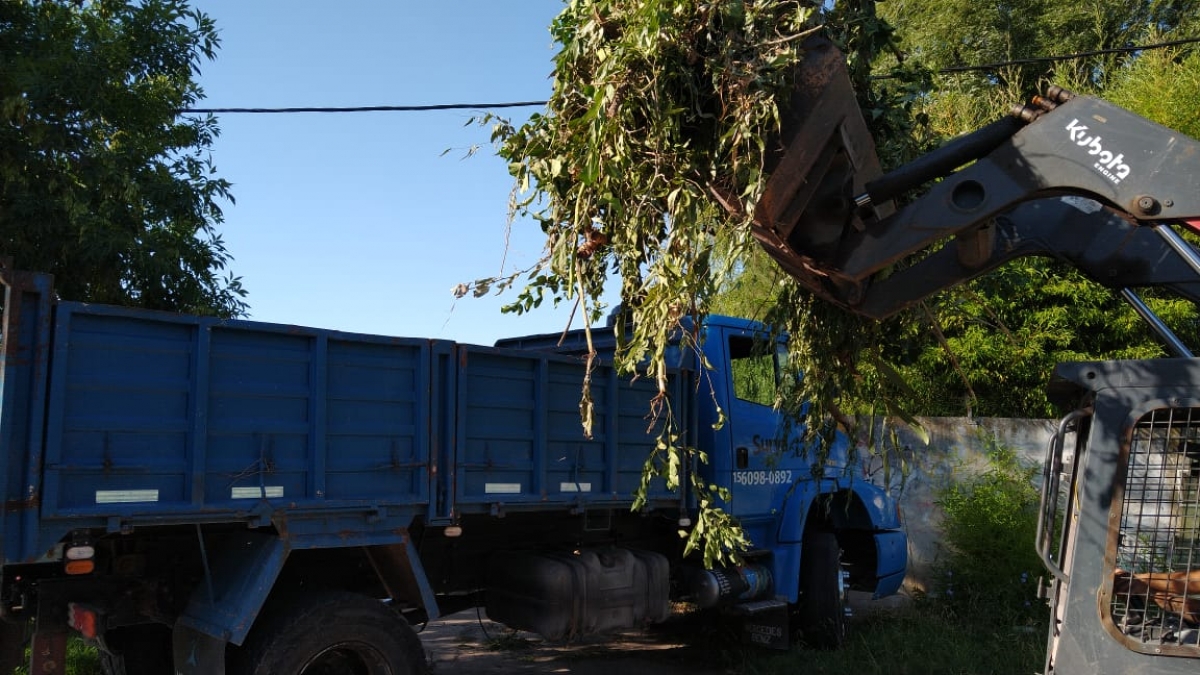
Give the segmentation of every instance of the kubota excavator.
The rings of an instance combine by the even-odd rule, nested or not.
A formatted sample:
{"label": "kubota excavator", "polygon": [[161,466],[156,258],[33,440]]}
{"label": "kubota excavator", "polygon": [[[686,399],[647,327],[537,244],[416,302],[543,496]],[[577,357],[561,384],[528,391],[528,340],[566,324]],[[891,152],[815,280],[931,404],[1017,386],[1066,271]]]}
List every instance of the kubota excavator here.
{"label": "kubota excavator", "polygon": [[[1157,287],[1200,303],[1200,257],[1175,228],[1200,229],[1200,142],[1103,101],[1053,87],[1002,119],[884,175],[847,76],[842,54],[826,41],[810,40],[784,128],[769,162],[770,182],[755,212],[754,235],[779,265],[813,293],[851,312],[880,320],[942,290],[984,274],[1020,256],[1049,256],[1071,264],[1092,280],[1119,293],[1165,343],[1173,357],[1149,360],[1062,363],[1051,376],[1050,397],[1067,411],[1046,453],[1036,547],[1049,573],[1043,591],[1052,611],[1045,674],[1196,673],[1200,660],[1200,360],[1140,298],[1135,289]],[[925,189],[899,208],[896,200]]]}

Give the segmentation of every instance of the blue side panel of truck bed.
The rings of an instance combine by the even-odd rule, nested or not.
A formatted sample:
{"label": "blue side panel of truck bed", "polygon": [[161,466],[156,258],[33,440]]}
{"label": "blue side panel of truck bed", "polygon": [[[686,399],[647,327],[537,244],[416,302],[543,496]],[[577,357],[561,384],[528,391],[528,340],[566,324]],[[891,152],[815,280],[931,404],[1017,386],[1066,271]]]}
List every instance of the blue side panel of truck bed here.
{"label": "blue side panel of truck bed", "polygon": [[[585,367],[581,359],[540,352],[514,351],[465,346],[460,348],[458,456],[456,502],[463,511],[479,505],[526,505],[553,502],[628,505],[640,481],[644,460],[653,453],[660,425],[646,418],[657,390],[654,382],[647,379],[631,381],[618,377],[612,368],[600,365],[593,371],[590,392],[593,408],[591,438],[583,433],[580,408]],[[662,481],[653,482],[649,495],[653,499],[670,499]],[[683,392],[673,392],[682,406]]]}
{"label": "blue side panel of truck bed", "polygon": [[44,473],[42,516],[47,518],[204,516],[207,520],[238,519],[259,500],[292,510],[340,508],[358,505],[424,505],[428,495],[428,417],[429,341],[380,338],[290,327],[62,304],[57,316]]}
{"label": "blue side panel of truck bed", "polygon": [[[587,439],[580,426],[579,401],[585,366],[577,357],[460,345],[447,341],[388,337],[74,303],[58,303],[53,318],[21,326],[8,335],[17,339],[5,363],[0,428],[10,460],[5,469],[5,561],[37,560],[73,529],[244,522],[251,527],[273,525],[296,547],[397,543],[414,517],[445,525],[460,513],[520,508],[577,508],[588,505],[627,506],[640,479],[643,460],[654,450],[659,423],[646,418],[657,389],[653,381],[620,379],[609,367],[597,366],[593,374],[594,434]],[[651,485],[651,502],[673,503],[676,498],[658,481]],[[686,409],[682,380],[675,379],[675,402]]]}

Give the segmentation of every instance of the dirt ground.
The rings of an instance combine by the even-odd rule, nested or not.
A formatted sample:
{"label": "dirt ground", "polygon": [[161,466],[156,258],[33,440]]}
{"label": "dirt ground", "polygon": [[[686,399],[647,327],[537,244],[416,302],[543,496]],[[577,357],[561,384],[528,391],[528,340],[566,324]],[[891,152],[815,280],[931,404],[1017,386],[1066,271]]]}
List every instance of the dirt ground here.
{"label": "dirt ground", "polygon": [[727,675],[727,671],[706,663],[699,649],[686,643],[681,628],[671,625],[564,644],[547,642],[533,633],[515,632],[472,611],[465,611],[430,623],[420,636],[432,664],[432,675],[496,675],[512,673],[529,674],[616,675]]}
{"label": "dirt ground", "polygon": [[[420,636],[432,664],[433,675],[567,674],[572,675],[736,675],[737,667],[723,664],[718,652],[713,649],[715,629],[692,617],[676,618],[660,626],[567,644],[549,643],[533,633],[514,632],[500,624],[489,621],[482,613],[471,610],[430,622]],[[864,616],[875,609],[895,605],[895,601],[872,603],[867,595],[852,594],[851,603],[855,616]]]}

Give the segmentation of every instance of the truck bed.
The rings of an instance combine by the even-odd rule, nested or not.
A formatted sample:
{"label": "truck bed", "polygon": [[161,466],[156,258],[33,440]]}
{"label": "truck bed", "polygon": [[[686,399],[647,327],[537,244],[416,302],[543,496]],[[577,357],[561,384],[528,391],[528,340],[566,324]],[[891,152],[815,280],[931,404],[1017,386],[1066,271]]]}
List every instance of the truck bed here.
{"label": "truck bed", "polygon": [[[644,462],[655,447],[657,423],[647,418],[654,382],[620,378],[603,364],[592,375],[596,412],[593,438],[585,438],[578,413],[584,366],[576,357],[39,299],[47,317],[42,330],[20,330],[20,320],[45,320],[34,311],[7,317],[7,339],[23,341],[4,350],[3,374],[8,382],[0,402],[7,452],[5,562],[34,561],[72,530],[245,521],[249,525],[275,527],[285,534],[383,542],[418,516],[431,523],[450,523],[458,514],[598,505],[628,508]],[[678,498],[655,483],[654,500],[674,503]],[[686,396],[674,396],[675,414],[687,421]]]}

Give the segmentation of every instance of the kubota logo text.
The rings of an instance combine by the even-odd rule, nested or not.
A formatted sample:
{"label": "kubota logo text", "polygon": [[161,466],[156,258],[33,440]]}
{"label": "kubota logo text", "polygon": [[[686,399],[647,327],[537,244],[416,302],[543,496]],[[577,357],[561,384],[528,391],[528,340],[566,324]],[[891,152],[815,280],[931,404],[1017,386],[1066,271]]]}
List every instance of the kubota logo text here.
{"label": "kubota logo text", "polygon": [[1088,126],[1080,124],[1078,119],[1074,119],[1066,127],[1072,141],[1079,146],[1087,149],[1088,154],[1096,158],[1094,168],[1116,185],[1129,176],[1131,169],[1124,161],[1123,153],[1114,155],[1111,151],[1104,149],[1101,136],[1088,134]]}

